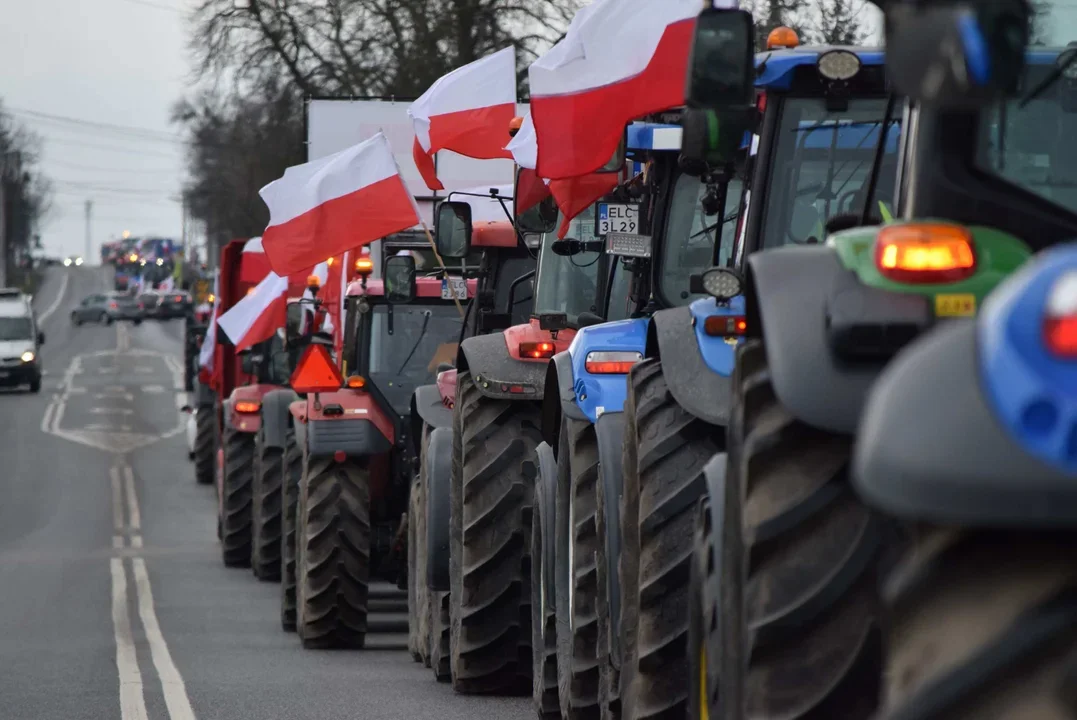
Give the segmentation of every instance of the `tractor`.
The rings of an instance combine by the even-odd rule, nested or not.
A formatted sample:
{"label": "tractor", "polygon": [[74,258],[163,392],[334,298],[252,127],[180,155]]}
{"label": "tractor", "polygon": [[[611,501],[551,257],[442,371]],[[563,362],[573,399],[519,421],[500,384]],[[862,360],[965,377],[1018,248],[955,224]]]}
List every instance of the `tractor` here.
{"label": "tractor", "polygon": [[[992,115],[969,101],[984,88],[959,92],[968,79],[951,54],[976,27],[966,8],[895,6],[900,23],[887,22],[887,69],[894,86],[883,83],[881,54],[834,49],[800,65],[799,73],[838,78],[841,85],[877,81],[870,129],[864,181],[848,205],[824,220],[824,238],[780,247],[768,242],[777,213],[769,207],[746,234],[760,233],[763,252],[747,254],[742,266],[710,269],[702,283],[718,305],[744,299],[744,327],[733,370],[725,448],[703,467],[704,498],[694,509],[694,551],[682,557],[689,578],[687,672],[690,717],[755,718],[874,717],[884,679],[884,629],[889,623],[880,600],[878,576],[889,572],[916,535],[907,524],[874,511],[860,501],[849,481],[853,443],[869,391],[889,362],[926,329],[975,314],[989,292],[1037,249],[1074,235],[1071,211],[1046,212],[1051,204],[1024,187],[1001,153],[1010,130],[1023,142],[1053,147],[1054,138],[1043,128],[1061,115]],[[736,58],[751,52],[751,14],[742,11],[707,9],[699,16],[689,79],[690,104],[727,111],[750,104],[759,73],[747,58],[736,71],[711,72],[707,57]],[[991,58],[993,88],[1017,83],[1025,59],[1018,53]],[[1004,28],[1010,7],[1000,3],[992,7],[992,38],[1015,37]],[[777,165],[768,161],[752,177],[773,197]],[[929,61],[934,82],[922,85],[907,68]],[[794,108],[794,98],[767,94],[767,113],[778,102],[783,116]],[[891,666],[885,676],[898,687],[907,681],[909,668]],[[894,182],[893,211],[886,202],[888,182]],[[894,27],[916,28],[901,40]],[[763,74],[781,68],[771,56]],[[900,452],[918,456],[921,449],[903,445]],[[780,160],[781,134],[771,150]],[[770,127],[783,127],[785,117],[776,117]],[[904,475],[895,496],[906,492]]]}

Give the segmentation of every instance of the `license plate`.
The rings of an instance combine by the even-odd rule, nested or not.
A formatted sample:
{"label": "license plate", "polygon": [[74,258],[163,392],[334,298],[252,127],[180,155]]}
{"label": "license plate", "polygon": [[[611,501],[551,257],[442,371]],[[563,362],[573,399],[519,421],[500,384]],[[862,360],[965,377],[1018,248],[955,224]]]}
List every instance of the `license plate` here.
{"label": "license plate", "polygon": [[467,300],[467,288],[466,279],[454,277],[442,278],[441,299],[451,300],[453,299],[462,300]]}
{"label": "license plate", "polygon": [[599,202],[597,206],[595,232],[595,236],[604,236],[612,232],[635,234],[639,233],[639,204],[617,204]]}
{"label": "license plate", "polygon": [[606,236],[606,252],[611,255],[627,257],[651,258],[652,236],[615,232],[609,232]]}
{"label": "license plate", "polygon": [[937,317],[969,317],[975,315],[976,309],[976,297],[972,294],[938,294],[935,299],[935,313]]}

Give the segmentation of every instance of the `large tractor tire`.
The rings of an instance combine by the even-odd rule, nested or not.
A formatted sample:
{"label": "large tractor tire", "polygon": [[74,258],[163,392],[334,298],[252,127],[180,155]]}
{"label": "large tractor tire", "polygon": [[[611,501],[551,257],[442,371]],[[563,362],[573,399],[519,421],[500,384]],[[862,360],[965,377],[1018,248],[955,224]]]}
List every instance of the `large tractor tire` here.
{"label": "large tractor tire", "polygon": [[927,718],[934,720],[963,720],[974,718],[1001,720],[1075,720],[1077,713],[1077,567],[1073,562],[1074,533],[969,530],[922,527],[905,559],[890,577],[885,605],[888,629],[885,706],[878,719]]}
{"label": "large tractor tire", "polygon": [[289,428],[286,437],[283,460],[282,510],[281,559],[281,618],[282,630],[293,633],[296,629],[297,610],[296,605],[296,533],[299,487],[303,472],[303,459],[302,450],[297,443],[294,429]]}
{"label": "large tractor tire", "polygon": [[252,519],[252,540],[251,567],[256,578],[269,582],[280,581],[281,575],[282,494],[284,466],[282,448],[266,447],[263,431],[258,434],[253,490]]}
{"label": "large tractor tire", "polygon": [[725,638],[726,646],[739,649],[750,638],[748,661],[721,665],[746,669],[746,677],[724,677],[719,682],[742,682],[743,704],[749,719],[779,717],[791,719],[839,717],[848,720],[871,718],[877,706],[882,668],[881,631],[878,622],[878,566],[884,533],[881,521],[855,498],[846,476],[851,439],[809,427],[792,416],[775,397],[761,341],[752,340],[741,353],[763,353],[752,361],[754,369],[740,374],[734,393],[741,397],[743,426],[728,439],[739,493],[727,493],[727,500],[743,502],[740,510],[727,508],[727,517],[739,515],[745,547],[739,575],[734,563],[723,564],[720,586],[743,587],[743,628],[738,638]]}
{"label": "large tractor tire", "polygon": [[203,406],[198,408],[195,416],[196,426],[196,434],[194,452],[194,470],[196,483],[204,485],[212,485],[215,480],[215,463],[218,432],[216,410],[211,406]]}
{"label": "large tractor tire", "polygon": [[716,648],[721,652],[721,608],[717,573],[718,563],[713,551],[713,534],[715,530],[710,519],[711,508],[708,500],[703,500],[700,505],[697,517],[690,580],[688,652],[688,719],[738,717],[735,713],[721,714],[717,667],[723,657],[715,652]]}
{"label": "large tractor tire", "polygon": [[[630,551],[636,553],[635,585],[624,582],[622,595],[634,598],[635,622],[626,629],[635,636],[622,679],[622,708],[626,719],[683,718],[687,710],[687,671],[688,599],[696,504],[705,491],[704,464],[722,448],[723,430],[693,416],[678,405],[670,393],[658,358],[642,361],[630,376],[634,394],[634,433],[639,442],[633,469],[624,468],[626,501],[636,506],[628,513],[636,519],[622,518],[622,558]],[[633,441],[626,435],[626,446]]]}
{"label": "large tractor tire", "polygon": [[427,471],[426,464],[431,427],[424,423],[420,440],[419,472],[412,485],[409,507],[408,530],[408,600],[409,622],[409,649],[414,660],[430,666],[432,622],[431,594],[427,585],[427,564],[426,503]]}
{"label": "large tractor tire", "polygon": [[560,709],[564,720],[588,720],[599,717],[597,644],[598,638],[596,607],[597,581],[595,558],[597,547],[595,496],[598,477],[598,448],[594,425],[589,422],[563,418],[558,456],[557,521],[559,525],[558,538],[564,537],[564,542],[558,542],[556,563],[557,623],[557,665]]}
{"label": "large tractor tire", "polygon": [[451,682],[451,613],[450,592],[439,591],[430,593],[432,609],[432,620],[430,642],[430,666],[437,682]]}
{"label": "large tractor tire", "polygon": [[362,648],[366,640],[371,538],[369,471],[350,461],[339,463],[330,458],[320,458],[307,461],[300,485],[297,530],[297,631],[305,648]]}
{"label": "large tractor tire", "polygon": [[452,677],[454,690],[465,693],[501,693],[526,694],[531,690],[530,563],[531,511],[535,464],[535,448],[541,440],[539,406],[531,401],[490,400],[481,394],[469,372],[459,373],[454,413],[459,415],[454,441],[460,460],[455,462],[450,490],[451,624]]}
{"label": "large tractor tire", "polygon": [[219,511],[220,535],[223,563],[228,567],[247,568],[251,562],[251,550],[252,490],[254,474],[255,434],[226,427],[223,436],[223,467],[221,497],[221,506]]}
{"label": "large tractor tire", "polygon": [[[539,720],[562,720],[558,680],[558,656],[556,603],[545,603],[543,595],[547,587],[552,587],[553,577],[547,577],[554,563],[545,554],[544,529],[553,528],[552,518],[554,501],[548,491],[544,499],[540,494],[544,491],[541,479],[536,485],[535,501],[533,505],[531,537],[531,587],[533,595],[531,603],[532,659],[532,697],[534,709]],[[542,454],[545,453],[549,466],[554,464],[552,449],[542,445],[539,449],[539,474],[543,472]],[[546,472],[554,472],[553,468],[547,468]]]}
{"label": "large tractor tire", "polygon": [[620,717],[619,690],[619,673],[612,661],[614,654],[612,633],[616,631],[612,624],[609,590],[609,558],[620,555],[615,550],[611,553],[605,540],[607,531],[606,522],[606,502],[618,503],[618,498],[609,499],[601,480],[596,484],[595,503],[595,523],[597,539],[595,557],[597,594],[595,600],[595,612],[597,620],[597,635],[596,648],[598,667],[598,677],[597,694],[600,720],[614,720]]}

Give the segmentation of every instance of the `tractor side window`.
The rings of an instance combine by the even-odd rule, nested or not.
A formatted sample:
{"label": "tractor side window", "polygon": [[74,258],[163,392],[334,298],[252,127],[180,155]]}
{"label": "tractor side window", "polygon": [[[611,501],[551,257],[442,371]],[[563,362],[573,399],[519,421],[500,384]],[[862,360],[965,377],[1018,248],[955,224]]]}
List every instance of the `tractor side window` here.
{"label": "tractor side window", "polygon": [[[534,260],[529,257],[511,257],[501,262],[498,271],[498,277],[495,286],[495,307],[497,312],[503,312],[508,305],[510,288],[513,282],[535,268]],[[516,285],[512,297],[513,305],[508,310],[512,317],[512,325],[528,323],[534,303],[534,291],[535,279],[533,275],[532,277]]]}
{"label": "tractor side window", "polygon": [[[570,323],[574,323],[582,311],[597,312],[598,274],[602,252],[583,252],[570,256],[556,255],[550,247],[558,239],[555,231],[543,235],[536,281],[535,304],[535,314],[552,313],[565,313]],[[595,212],[593,204],[571,221],[565,239],[573,239],[584,242],[591,242],[600,239],[595,236]],[[563,221],[563,216],[559,213],[558,228]]]}
{"label": "tractor side window", "polygon": [[608,321],[627,319],[634,308],[629,296],[631,273],[626,269],[619,258],[611,258],[614,268],[609,297],[609,306],[607,316]]}

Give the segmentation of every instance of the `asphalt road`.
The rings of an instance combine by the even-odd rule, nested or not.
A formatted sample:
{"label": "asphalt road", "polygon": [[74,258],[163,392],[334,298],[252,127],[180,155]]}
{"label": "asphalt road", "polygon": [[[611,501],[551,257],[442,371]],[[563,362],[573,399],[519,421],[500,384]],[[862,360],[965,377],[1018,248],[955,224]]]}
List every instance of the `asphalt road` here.
{"label": "asphalt road", "polygon": [[223,568],[216,539],[214,489],[195,485],[180,421],[182,322],[146,322],[139,326],[71,326],[69,312],[85,295],[108,288],[105,272],[95,268],[52,269],[34,301],[47,338],[41,353],[46,373],[41,394],[0,391],[0,689],[0,717],[4,720],[307,720],[521,719],[533,717],[529,699],[463,697],[434,682],[430,671],[409,659],[402,635],[372,639],[373,650],[343,652],[307,651],[279,627],[279,585],[257,582],[248,571]]}

